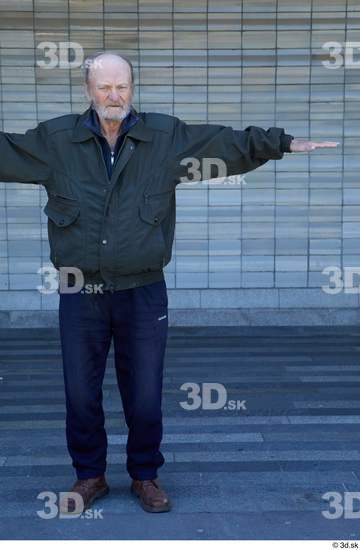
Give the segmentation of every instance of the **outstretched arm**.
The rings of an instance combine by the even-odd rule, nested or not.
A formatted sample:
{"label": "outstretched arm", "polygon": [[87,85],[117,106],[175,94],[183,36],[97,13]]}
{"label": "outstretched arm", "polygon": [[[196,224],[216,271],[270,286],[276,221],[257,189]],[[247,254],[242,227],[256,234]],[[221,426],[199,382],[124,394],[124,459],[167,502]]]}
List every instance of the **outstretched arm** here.
{"label": "outstretched arm", "polygon": [[29,130],[24,134],[10,133],[0,132],[0,180],[5,182],[34,183],[43,184],[48,178],[51,171],[51,165],[48,136],[43,125],[40,123],[36,128]]}
{"label": "outstretched arm", "polygon": [[[270,160],[278,160],[283,158],[284,153],[301,152],[310,151],[318,147],[337,147],[337,142],[319,142],[319,143],[296,139],[291,134],[286,134],[283,128],[273,127],[266,130],[256,126],[250,126],[243,130],[235,130],[231,127],[212,124],[188,124],[176,118],[173,142],[177,164],[176,172],[184,176],[186,171],[180,168],[185,159],[195,159],[201,164],[202,159],[219,159],[225,163],[226,169],[226,176],[245,173],[255,169]],[[205,177],[200,170],[201,178]]]}
{"label": "outstretched arm", "polygon": [[227,167],[225,176],[245,173],[255,169],[271,159],[281,159],[285,152],[290,152],[289,146],[293,136],[286,134],[282,128],[273,127],[266,130],[256,126],[250,126],[243,130],[235,130],[231,127],[212,124],[188,124],[176,118],[173,142],[177,164],[177,172],[180,171],[184,176],[184,171],[180,169],[185,159],[195,159],[201,164],[204,159],[219,159]]}

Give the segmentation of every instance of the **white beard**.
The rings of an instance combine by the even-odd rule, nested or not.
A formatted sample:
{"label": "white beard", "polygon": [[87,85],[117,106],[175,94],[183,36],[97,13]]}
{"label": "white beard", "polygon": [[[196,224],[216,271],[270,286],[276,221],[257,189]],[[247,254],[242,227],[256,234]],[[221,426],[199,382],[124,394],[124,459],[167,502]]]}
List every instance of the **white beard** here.
{"label": "white beard", "polygon": [[107,120],[122,121],[127,117],[131,110],[131,103],[127,103],[124,107],[108,107],[100,106],[93,101],[92,100],[92,105],[95,110],[100,118]]}

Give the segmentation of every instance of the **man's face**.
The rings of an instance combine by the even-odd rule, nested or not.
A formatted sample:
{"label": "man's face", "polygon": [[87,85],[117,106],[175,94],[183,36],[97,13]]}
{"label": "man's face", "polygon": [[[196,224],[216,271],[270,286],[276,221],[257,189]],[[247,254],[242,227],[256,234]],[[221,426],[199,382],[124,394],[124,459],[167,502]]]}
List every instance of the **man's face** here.
{"label": "man's face", "polygon": [[87,88],[87,94],[91,102],[99,117],[103,119],[121,121],[127,116],[131,109],[133,94],[133,89],[131,81],[131,73],[128,64],[115,56],[105,56],[96,59],[96,64],[91,68]]}

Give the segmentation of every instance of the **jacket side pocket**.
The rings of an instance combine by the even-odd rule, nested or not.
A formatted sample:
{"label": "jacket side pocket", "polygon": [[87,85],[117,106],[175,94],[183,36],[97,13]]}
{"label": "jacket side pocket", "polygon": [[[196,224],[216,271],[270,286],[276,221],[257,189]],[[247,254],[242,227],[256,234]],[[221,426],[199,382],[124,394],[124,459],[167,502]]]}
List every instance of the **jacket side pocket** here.
{"label": "jacket side pocket", "polygon": [[81,223],[80,206],[78,200],[57,195],[49,195],[48,201],[43,210],[48,218],[48,232],[50,248],[50,259],[53,263],[55,267],[68,266],[78,266],[82,262],[84,251],[84,229]]}

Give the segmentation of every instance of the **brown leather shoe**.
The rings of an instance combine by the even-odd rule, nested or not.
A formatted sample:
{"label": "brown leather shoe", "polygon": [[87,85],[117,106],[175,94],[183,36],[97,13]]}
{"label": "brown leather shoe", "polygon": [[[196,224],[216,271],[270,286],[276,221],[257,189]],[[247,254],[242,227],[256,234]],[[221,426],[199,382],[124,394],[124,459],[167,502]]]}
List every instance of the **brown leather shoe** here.
{"label": "brown leather shoe", "polygon": [[[78,493],[82,497],[84,505],[83,511],[87,510],[95,500],[104,496],[109,493],[109,488],[104,475],[102,475],[95,478],[81,479],[76,481],[70,490],[72,492]],[[68,501],[66,500],[60,503],[60,509],[61,513],[65,514],[76,513],[74,514],[80,513],[76,510],[75,501],[72,499]]]}
{"label": "brown leather shoe", "polygon": [[160,485],[158,478],[151,480],[132,480],[131,487],[131,492],[137,496],[143,509],[148,512],[165,512],[170,510],[172,506],[168,497]]}

